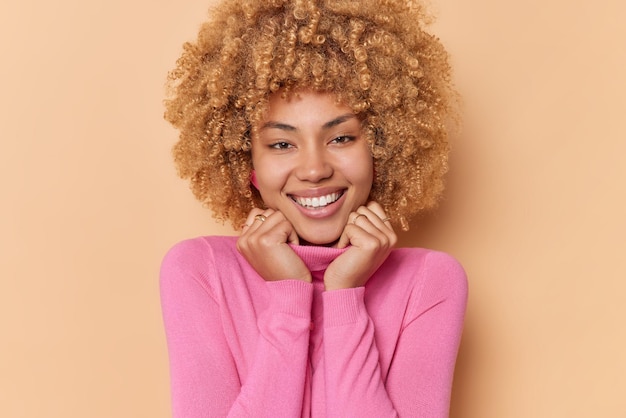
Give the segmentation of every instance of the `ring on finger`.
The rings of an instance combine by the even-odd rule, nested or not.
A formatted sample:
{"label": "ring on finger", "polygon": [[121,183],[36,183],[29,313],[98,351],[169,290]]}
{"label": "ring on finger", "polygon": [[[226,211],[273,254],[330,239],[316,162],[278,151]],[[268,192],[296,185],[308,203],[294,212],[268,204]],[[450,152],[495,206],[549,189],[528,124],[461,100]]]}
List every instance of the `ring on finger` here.
{"label": "ring on finger", "polygon": [[386,222],[391,220],[391,219],[390,217],[386,217],[382,219],[382,222]]}
{"label": "ring on finger", "polygon": [[356,224],[357,219],[362,216],[366,216],[365,215],[358,213],[360,214],[358,214],[353,218],[352,223],[352,224]]}
{"label": "ring on finger", "polygon": [[266,216],[262,214],[259,214],[255,216],[254,219],[257,220],[261,221],[262,222],[266,222],[264,221],[268,218]]}

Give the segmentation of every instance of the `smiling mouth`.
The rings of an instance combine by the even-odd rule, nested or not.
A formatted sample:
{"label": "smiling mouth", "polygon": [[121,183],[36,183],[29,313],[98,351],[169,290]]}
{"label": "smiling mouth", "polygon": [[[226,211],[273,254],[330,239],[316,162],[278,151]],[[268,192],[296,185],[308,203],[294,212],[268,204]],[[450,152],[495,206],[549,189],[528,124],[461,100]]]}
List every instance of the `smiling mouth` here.
{"label": "smiling mouth", "polygon": [[289,196],[293,201],[299,205],[306,208],[322,208],[327,206],[337,201],[344,193],[344,191],[339,191],[341,192],[331,193],[327,195],[316,197],[307,197]]}

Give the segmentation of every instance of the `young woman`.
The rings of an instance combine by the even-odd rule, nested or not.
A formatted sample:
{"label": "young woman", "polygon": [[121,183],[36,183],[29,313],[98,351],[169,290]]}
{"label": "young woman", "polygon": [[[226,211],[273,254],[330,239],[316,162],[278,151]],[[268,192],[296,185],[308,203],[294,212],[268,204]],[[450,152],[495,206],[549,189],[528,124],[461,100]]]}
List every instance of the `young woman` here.
{"label": "young woman", "polygon": [[181,176],[190,179],[193,192],[221,219],[243,229],[239,237],[201,237],[179,243],[170,250],[163,261],[161,280],[162,305],[170,358],[173,412],[175,417],[445,417],[448,413],[453,372],[461,333],[467,293],[466,276],[458,263],[446,254],[424,249],[395,249],[395,225],[407,230],[409,217],[434,206],[441,193],[448,152],[445,123],[450,116],[452,92],[446,53],[437,40],[423,30],[424,10],[412,1],[286,0],[226,1],[215,8],[194,44],[188,43],[170,78],[172,95],[167,102],[166,118],[181,132],[173,153]]}

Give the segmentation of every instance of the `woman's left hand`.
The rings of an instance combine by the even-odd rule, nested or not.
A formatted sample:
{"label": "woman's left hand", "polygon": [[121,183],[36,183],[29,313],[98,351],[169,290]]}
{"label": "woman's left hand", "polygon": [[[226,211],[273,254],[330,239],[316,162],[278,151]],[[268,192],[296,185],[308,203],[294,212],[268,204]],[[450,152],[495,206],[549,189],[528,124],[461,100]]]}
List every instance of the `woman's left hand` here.
{"label": "woman's left hand", "polygon": [[351,246],[348,250],[334,260],[328,267],[324,276],[325,289],[330,290],[359,287],[364,285],[372,275],[386,259],[397,242],[397,237],[381,205],[372,201],[352,212],[348,218],[348,223],[339,239],[337,248],[344,248],[350,244]]}

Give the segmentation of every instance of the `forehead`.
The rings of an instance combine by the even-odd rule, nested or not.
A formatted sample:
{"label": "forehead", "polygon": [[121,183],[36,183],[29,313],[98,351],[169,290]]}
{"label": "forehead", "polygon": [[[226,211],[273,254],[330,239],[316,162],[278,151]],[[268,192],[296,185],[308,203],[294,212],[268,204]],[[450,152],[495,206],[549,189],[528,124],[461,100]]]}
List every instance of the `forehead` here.
{"label": "forehead", "polygon": [[262,123],[273,122],[282,122],[286,121],[299,122],[303,124],[314,123],[325,123],[340,116],[347,115],[355,115],[350,107],[339,102],[338,98],[335,94],[331,93],[307,91],[299,91],[288,94],[284,94],[279,91],[270,95]]}

